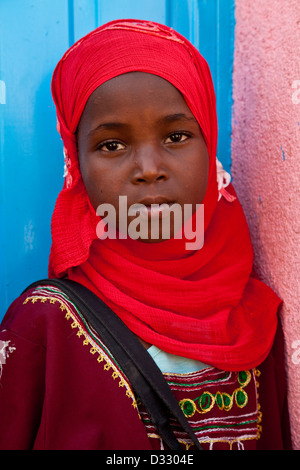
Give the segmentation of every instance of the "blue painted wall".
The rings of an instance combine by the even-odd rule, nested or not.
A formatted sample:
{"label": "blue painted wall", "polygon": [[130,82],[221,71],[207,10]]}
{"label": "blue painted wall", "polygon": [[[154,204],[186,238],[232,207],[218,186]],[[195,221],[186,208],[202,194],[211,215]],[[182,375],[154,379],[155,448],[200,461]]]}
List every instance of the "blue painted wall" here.
{"label": "blue painted wall", "polygon": [[218,154],[226,169],[230,168],[231,103],[234,28],[234,0],[117,0],[0,0],[0,320],[12,301],[28,283],[47,275],[48,259],[51,241],[50,221],[56,198],[62,186],[63,162],[61,142],[57,133],[55,111],[50,92],[51,75],[56,64],[64,52],[73,42],[101,24],[117,18],[142,18],[168,24],[190,39],[209,62],[216,90],[219,121],[219,143]]}

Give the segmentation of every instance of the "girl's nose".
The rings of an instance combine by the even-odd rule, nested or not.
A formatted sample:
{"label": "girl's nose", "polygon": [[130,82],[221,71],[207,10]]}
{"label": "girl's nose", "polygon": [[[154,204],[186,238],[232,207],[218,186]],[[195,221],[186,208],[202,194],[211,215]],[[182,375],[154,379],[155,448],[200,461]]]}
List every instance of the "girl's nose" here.
{"label": "girl's nose", "polygon": [[133,171],[132,180],[133,184],[140,184],[145,183],[150,184],[154,182],[158,182],[163,181],[168,179],[168,174],[163,162],[162,156],[157,148],[154,148],[154,146],[146,145],[136,151],[134,162],[135,162],[135,167]]}

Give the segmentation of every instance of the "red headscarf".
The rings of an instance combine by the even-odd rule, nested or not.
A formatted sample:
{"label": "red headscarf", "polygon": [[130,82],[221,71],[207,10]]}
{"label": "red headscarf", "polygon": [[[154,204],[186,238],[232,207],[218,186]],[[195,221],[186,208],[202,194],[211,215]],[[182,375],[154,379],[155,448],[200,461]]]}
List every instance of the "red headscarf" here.
{"label": "red headscarf", "polygon": [[[53,76],[52,91],[57,110],[58,126],[64,145],[66,172],[65,185],[58,198],[52,220],[52,245],[49,268],[49,277],[61,277],[66,275],[90,288],[110,306],[136,335],[170,353],[196,359],[224,370],[240,370],[255,367],[265,359],[271,349],[277,325],[277,311],[280,301],[270,288],[251,277],[253,253],[247,224],[239,201],[229,202],[222,197],[218,203],[216,168],[217,126],[215,95],[209,67],[197,50],[183,37],[168,27],[150,22],[130,20],[112,22],[98,28],[73,45],[58,63]],[[109,79],[133,71],[140,71],[157,75],[167,80],[181,92],[199,124],[206,142],[210,159],[208,186],[204,201],[205,227],[205,240],[203,249],[185,252],[183,241],[173,239],[159,243],[150,244],[132,240],[98,240],[95,227],[99,221],[90,203],[80,173],[75,132],[87,101],[94,90]]]}

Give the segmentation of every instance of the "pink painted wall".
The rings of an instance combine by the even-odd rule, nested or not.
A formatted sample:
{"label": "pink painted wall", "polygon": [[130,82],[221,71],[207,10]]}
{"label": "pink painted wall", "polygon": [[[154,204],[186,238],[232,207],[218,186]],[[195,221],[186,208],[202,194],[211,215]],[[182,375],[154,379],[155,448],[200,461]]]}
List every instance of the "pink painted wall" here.
{"label": "pink painted wall", "polygon": [[300,257],[300,114],[300,0],[236,0],[236,22],[233,84],[232,161],[233,182],[245,210],[249,224],[255,251],[255,267],[262,277],[281,297],[284,302],[282,314],[286,346],[286,360],[288,372],[289,398],[293,444],[295,449],[300,449]]}

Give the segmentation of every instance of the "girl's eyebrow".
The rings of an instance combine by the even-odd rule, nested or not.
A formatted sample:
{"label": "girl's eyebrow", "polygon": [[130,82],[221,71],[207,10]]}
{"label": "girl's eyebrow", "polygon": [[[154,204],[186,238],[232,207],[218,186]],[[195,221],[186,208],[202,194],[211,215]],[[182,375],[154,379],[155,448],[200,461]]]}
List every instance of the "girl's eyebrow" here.
{"label": "girl's eyebrow", "polygon": [[100,130],[111,130],[128,127],[129,126],[125,123],[117,122],[108,122],[106,123],[102,123],[95,127],[95,128],[88,132],[88,136],[89,136]]}
{"label": "girl's eyebrow", "polygon": [[177,113],[173,114],[167,115],[157,121],[160,123],[172,123],[178,121],[182,121],[197,122],[194,116],[193,115],[189,116],[183,113]]}

